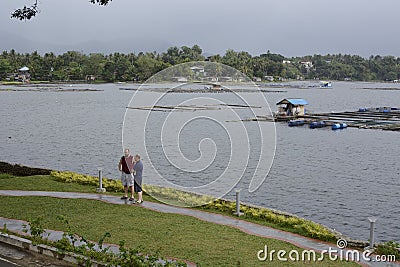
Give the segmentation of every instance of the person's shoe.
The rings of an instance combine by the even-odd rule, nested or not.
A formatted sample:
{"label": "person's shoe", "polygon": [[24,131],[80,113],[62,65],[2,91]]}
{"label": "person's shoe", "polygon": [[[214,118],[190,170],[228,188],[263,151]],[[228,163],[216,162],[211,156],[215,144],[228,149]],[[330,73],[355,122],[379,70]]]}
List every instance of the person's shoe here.
{"label": "person's shoe", "polygon": [[129,201],[135,201],[135,199],[133,198],[129,198]]}
{"label": "person's shoe", "polygon": [[123,196],[122,198],[121,196],[121,200],[124,200],[129,198],[127,196]]}
{"label": "person's shoe", "polygon": [[141,201],[137,201],[136,204],[142,204],[143,202],[143,200],[139,200]]}

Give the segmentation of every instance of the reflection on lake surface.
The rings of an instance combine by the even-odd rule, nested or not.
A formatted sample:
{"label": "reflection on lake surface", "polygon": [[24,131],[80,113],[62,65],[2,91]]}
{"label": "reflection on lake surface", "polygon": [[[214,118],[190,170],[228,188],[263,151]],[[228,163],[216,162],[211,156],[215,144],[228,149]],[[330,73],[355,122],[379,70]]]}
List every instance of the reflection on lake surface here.
{"label": "reflection on lake surface", "polygon": [[[276,154],[272,168],[267,179],[255,193],[248,193],[249,181],[244,177],[237,187],[242,189],[242,200],[246,202],[282,210],[322,223],[354,238],[367,240],[369,236],[368,216],[378,216],[376,227],[377,241],[394,240],[400,241],[400,210],[398,202],[400,187],[399,141],[400,133],[396,132],[373,130],[363,130],[352,128],[339,131],[332,131],[328,128],[311,130],[307,127],[288,127],[283,123],[276,123],[277,143]],[[122,152],[122,140],[121,135],[125,110],[133,93],[118,89],[124,85],[106,84],[102,85],[74,85],[73,88],[90,88],[104,90],[96,92],[25,92],[0,91],[0,160],[33,166],[72,171],[96,175],[98,166],[104,168],[105,176],[119,178],[117,164]],[[356,110],[360,107],[400,106],[400,90],[366,90],[365,88],[400,88],[398,84],[336,82],[333,89],[310,88],[306,89],[281,88],[287,92],[277,93],[264,93],[271,107],[275,111],[275,103],[284,98],[305,98],[309,103],[308,112],[320,112]],[[197,157],[198,135],[201,128],[206,135],[208,129],[213,139],[226,138],[224,134],[218,135],[218,125],[207,122],[206,128],[200,121],[194,121],[192,127],[185,128],[182,143],[182,152],[189,158],[193,159]],[[211,169],[207,169],[205,177],[212,177],[220,173],[227,159],[221,154],[216,156],[217,160]],[[188,181],[198,182],[195,177],[188,177]],[[229,94],[218,94],[223,98],[229,98]],[[232,199],[234,194],[230,192],[227,197]],[[134,153],[143,153],[132,148]],[[2,86],[0,89],[15,88]],[[177,98],[184,97],[175,93]],[[222,147],[220,153],[227,149]]]}

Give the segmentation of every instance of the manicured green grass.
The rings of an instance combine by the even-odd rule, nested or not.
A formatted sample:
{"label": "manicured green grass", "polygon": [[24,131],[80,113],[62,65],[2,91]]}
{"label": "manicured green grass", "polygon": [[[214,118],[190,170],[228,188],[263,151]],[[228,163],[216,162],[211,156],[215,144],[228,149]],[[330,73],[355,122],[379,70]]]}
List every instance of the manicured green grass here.
{"label": "manicured green grass", "polygon": [[0,190],[15,190],[38,191],[48,191],[71,192],[81,192],[92,193],[96,192],[96,188],[93,188],[93,186],[88,186],[76,184],[67,184],[56,181],[53,177],[49,176],[40,176],[42,175],[34,176],[18,177],[7,174],[0,174]]}
{"label": "manicured green grass", "polygon": [[[336,243],[337,234],[326,227],[317,223],[294,216],[288,215],[263,208],[257,208],[241,204],[241,210],[243,213],[242,219],[247,220],[269,226],[286,231],[296,233],[303,236],[325,241]],[[166,201],[171,205],[188,205],[198,209],[202,209],[211,212],[218,212],[231,217],[236,209],[236,203],[231,201],[219,199],[215,201],[214,197],[194,195],[190,193],[166,187],[160,187],[144,184],[145,191],[154,198]],[[98,184],[98,178],[92,176],[66,171],[52,171],[50,175],[54,177],[58,181],[65,183],[71,183],[95,186]],[[112,180],[104,178],[103,185],[109,192],[120,192],[122,188],[121,181]],[[205,202],[209,204],[204,205]]]}
{"label": "manicured green grass", "polygon": [[[250,235],[234,228],[205,222],[188,216],[160,213],[137,206],[131,205],[115,205],[93,200],[73,199],[60,199],[44,197],[10,197],[0,196],[0,216],[24,220],[32,218],[43,217],[48,228],[58,230],[67,230],[56,217],[62,215],[67,218],[77,233],[97,242],[105,232],[110,232],[112,236],[105,242],[118,244],[120,240],[126,240],[129,247],[141,246],[144,253],[153,253],[158,250],[161,257],[173,257],[181,259],[186,259],[204,266],[282,266],[281,262],[276,261],[270,262],[259,262],[256,253],[267,245],[269,249],[289,251],[295,249],[301,253],[302,249],[298,248],[291,244],[284,242]],[[286,262],[282,265],[288,266],[354,266],[358,264],[343,262],[332,262],[327,260],[319,263],[307,262]]]}
{"label": "manicured green grass", "polygon": [[[79,177],[83,175],[73,174],[74,179],[75,178],[74,182],[64,182],[58,178],[53,176],[38,176],[16,177],[5,174],[6,175],[0,175],[0,188],[12,190],[18,189],[23,190],[53,191],[76,192],[85,192],[94,193],[97,182],[95,180],[93,185],[83,185],[78,183],[79,179],[93,180],[89,177]],[[243,220],[270,227],[294,233],[305,236],[309,236],[309,231],[307,231],[301,227],[295,227],[292,225],[287,225],[283,223],[278,223],[259,218],[255,218],[247,213],[240,218]],[[200,210],[224,215],[234,217],[234,216],[230,209],[223,211],[216,209],[214,205],[203,206],[194,208]],[[157,200],[148,195],[144,195],[144,200],[149,201],[158,202]],[[121,193],[110,192],[106,194],[121,195]],[[326,238],[322,240],[327,240],[335,243],[335,240],[327,239]],[[310,226],[314,224],[309,221]],[[68,178],[72,174],[68,174]]]}

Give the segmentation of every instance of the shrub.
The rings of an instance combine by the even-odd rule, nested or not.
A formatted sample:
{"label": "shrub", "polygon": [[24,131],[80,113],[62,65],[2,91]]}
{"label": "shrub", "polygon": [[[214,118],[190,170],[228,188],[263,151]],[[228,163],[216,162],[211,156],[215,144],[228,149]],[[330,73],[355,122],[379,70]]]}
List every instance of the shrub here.
{"label": "shrub", "polygon": [[[59,171],[52,171],[51,176],[55,177],[57,181],[63,182],[66,183],[75,183],[79,184],[84,185],[98,186],[99,182],[97,177],[70,172],[64,171],[65,172]],[[103,178],[103,186],[107,191],[112,192],[123,192],[123,188],[122,184],[120,180],[116,180],[105,178]]]}
{"label": "shrub", "polygon": [[[244,214],[245,218],[257,221],[270,223],[301,235],[325,241],[336,241],[336,235],[329,229],[317,223],[310,221],[291,215],[281,214],[277,212],[264,208],[253,207],[246,205],[241,205],[241,210]],[[202,207],[203,209],[214,210],[226,213],[227,212],[231,214],[236,211],[236,204],[235,202],[219,199],[218,199]]]}
{"label": "shrub", "polygon": [[[156,198],[167,200],[178,203],[181,205],[190,206],[195,206],[204,205],[204,203],[208,203],[214,200],[214,197],[198,195],[198,194],[182,191],[171,188],[159,187],[160,186],[148,185],[144,184],[143,189],[146,193]],[[75,183],[85,185],[98,186],[98,178],[96,177],[65,171],[52,171],[51,174],[58,181],[66,183]],[[123,187],[121,181],[107,178],[103,178],[103,187],[109,192],[123,192]]]}
{"label": "shrub", "polygon": [[381,243],[377,244],[377,246],[375,250],[376,253],[380,255],[394,255],[396,259],[400,259],[400,244],[394,241],[389,241],[385,243]]}

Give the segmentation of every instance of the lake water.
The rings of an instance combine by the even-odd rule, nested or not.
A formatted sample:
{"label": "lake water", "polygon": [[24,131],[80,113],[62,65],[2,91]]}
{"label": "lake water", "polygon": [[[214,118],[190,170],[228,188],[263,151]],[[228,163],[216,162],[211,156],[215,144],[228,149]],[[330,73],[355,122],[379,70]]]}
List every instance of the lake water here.
{"label": "lake water", "polygon": [[[333,131],[327,128],[311,130],[307,127],[297,127],[289,128],[285,123],[276,123],[276,155],[270,172],[266,180],[256,192],[250,193],[244,189],[241,195],[242,201],[289,212],[326,225],[354,238],[367,240],[369,236],[369,224],[367,218],[371,216],[379,217],[376,226],[377,241],[395,240],[400,241],[400,206],[398,201],[400,189],[399,139],[400,133],[396,132],[350,128],[339,131]],[[104,85],[72,85],[71,88],[91,88],[105,90],[97,92],[54,92],[0,91],[0,160],[32,166],[71,171],[97,175],[97,167],[103,167],[105,176],[115,178],[120,177],[116,166],[122,153],[122,130],[125,111],[132,96],[132,91],[119,90],[120,87],[133,87],[130,85],[102,84]],[[284,98],[305,98],[309,103],[308,112],[351,111],[363,107],[374,107],[385,106],[400,107],[400,90],[369,90],[364,88],[400,88],[399,84],[335,82],[333,89],[309,88],[305,89],[287,88],[279,88],[288,92],[278,93],[264,93],[272,109],[276,110],[275,103]],[[197,147],[199,131],[189,129],[185,135],[188,146],[183,146],[183,153],[196,157],[190,144],[191,139]],[[209,133],[211,139],[226,138],[224,135],[212,134],[219,126],[210,124],[203,128],[203,136]],[[205,173],[208,178],[218,175],[223,167],[217,164]],[[243,178],[236,187],[245,189],[249,187],[249,181]],[[217,154],[217,163],[224,164],[224,157]],[[222,98],[230,98],[229,94],[218,94]],[[0,89],[16,88],[9,86],[0,86]],[[184,94],[174,94],[178,98],[184,98]],[[234,193],[230,192],[226,197],[232,198]],[[310,83],[300,82],[306,88]]]}

